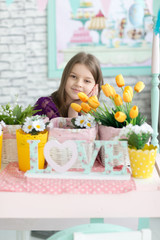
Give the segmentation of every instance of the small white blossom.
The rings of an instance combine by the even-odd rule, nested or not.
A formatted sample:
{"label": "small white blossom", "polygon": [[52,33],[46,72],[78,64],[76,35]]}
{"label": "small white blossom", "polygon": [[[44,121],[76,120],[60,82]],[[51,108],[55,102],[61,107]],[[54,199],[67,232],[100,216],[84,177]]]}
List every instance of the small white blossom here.
{"label": "small white blossom", "polygon": [[75,119],[75,123],[74,124],[79,127],[84,128],[91,128],[96,126],[96,123],[94,117],[89,114],[84,115],[79,116]]}
{"label": "small white blossom", "polygon": [[91,122],[94,122],[95,120],[95,118],[89,114],[87,114],[86,117],[87,120]]}
{"label": "small white blossom", "polygon": [[93,122],[87,121],[89,122],[86,121],[84,125],[84,127],[89,128],[95,127],[95,123]]}
{"label": "small white blossom", "polygon": [[24,124],[22,128],[24,132],[29,133],[33,130],[32,121],[30,120],[29,122],[29,118]]}
{"label": "small white blossom", "polygon": [[85,121],[85,115],[80,115],[82,116],[78,116],[75,121],[75,125],[80,126],[82,129],[84,127]]}
{"label": "small white blossom", "polygon": [[33,129],[34,127],[36,131],[44,131],[45,129],[45,124],[42,119],[37,119],[39,120],[33,121]]}
{"label": "small white blossom", "polygon": [[45,130],[46,128],[46,124],[47,126],[48,122],[45,124],[43,117],[44,116],[35,115],[37,116],[28,117],[26,118],[24,123],[22,127],[22,129],[25,133],[29,133],[34,134],[37,132],[37,134],[40,132]]}

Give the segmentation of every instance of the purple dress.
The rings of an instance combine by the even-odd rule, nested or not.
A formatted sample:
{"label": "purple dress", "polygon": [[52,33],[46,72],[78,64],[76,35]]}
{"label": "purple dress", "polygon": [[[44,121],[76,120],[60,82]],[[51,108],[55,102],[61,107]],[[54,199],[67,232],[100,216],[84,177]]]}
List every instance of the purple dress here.
{"label": "purple dress", "polygon": [[33,115],[45,115],[50,119],[58,117],[60,117],[60,114],[55,104],[52,100],[51,97],[42,97],[40,98],[39,98],[35,104],[34,110],[42,110],[40,111],[39,111],[35,114]]}

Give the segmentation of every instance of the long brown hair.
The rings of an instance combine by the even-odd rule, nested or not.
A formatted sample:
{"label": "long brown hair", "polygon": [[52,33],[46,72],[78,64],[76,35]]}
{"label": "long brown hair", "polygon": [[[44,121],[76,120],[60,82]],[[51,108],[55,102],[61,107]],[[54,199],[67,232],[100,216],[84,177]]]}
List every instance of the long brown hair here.
{"label": "long brown hair", "polygon": [[61,116],[63,117],[67,117],[68,115],[68,107],[65,102],[65,88],[67,80],[75,64],[83,64],[89,69],[93,76],[96,83],[97,85],[98,83],[98,96],[99,98],[101,87],[101,86],[103,83],[103,78],[100,66],[100,64],[97,58],[91,54],[88,54],[84,52],[80,52],[71,58],[65,67],[63,72],[61,80],[60,85],[57,91],[53,92],[51,96],[52,98],[52,99],[58,108]]}

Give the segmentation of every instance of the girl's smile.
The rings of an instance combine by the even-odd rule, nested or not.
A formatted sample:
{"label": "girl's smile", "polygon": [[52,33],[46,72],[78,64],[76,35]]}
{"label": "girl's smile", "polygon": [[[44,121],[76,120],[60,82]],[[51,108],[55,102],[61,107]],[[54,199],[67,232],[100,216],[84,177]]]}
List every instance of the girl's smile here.
{"label": "girl's smile", "polygon": [[92,74],[87,67],[83,64],[75,64],[71,71],[71,72],[67,80],[66,87],[65,85],[66,97],[66,103],[69,104],[72,102],[72,101],[80,99],[78,97],[78,93],[81,92],[83,92],[87,94],[88,95],[92,90],[95,85],[95,81],[93,76]]}

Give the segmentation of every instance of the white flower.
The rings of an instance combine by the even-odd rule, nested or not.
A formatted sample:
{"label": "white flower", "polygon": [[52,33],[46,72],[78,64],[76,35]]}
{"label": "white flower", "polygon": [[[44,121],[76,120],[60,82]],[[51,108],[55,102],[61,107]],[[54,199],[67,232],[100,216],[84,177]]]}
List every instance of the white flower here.
{"label": "white flower", "polygon": [[82,116],[78,116],[75,121],[75,125],[82,127],[80,128],[84,127],[85,121],[85,115],[80,115]]}
{"label": "white flower", "polygon": [[42,119],[38,119],[38,120],[33,121],[33,128],[37,131],[44,131],[45,129],[45,124]]}
{"label": "white flower", "polygon": [[33,130],[32,121],[29,119],[28,118],[26,122],[25,120],[24,126],[23,124],[22,130],[27,133],[31,132]]}
{"label": "white flower", "polygon": [[86,117],[87,120],[91,122],[94,122],[95,120],[95,118],[89,114],[87,114]]}
{"label": "white flower", "polygon": [[91,128],[95,126],[95,123],[93,122],[87,121],[89,122],[86,121],[84,125],[84,127],[89,128]]}
{"label": "white flower", "polygon": [[134,126],[131,124],[130,124],[125,127],[124,126],[120,132],[119,136],[128,136],[133,133],[137,134],[135,135],[141,134],[139,135],[146,133],[146,134],[150,134],[150,136],[153,132],[153,131],[152,127],[149,124],[145,123],[140,126],[136,125]]}

